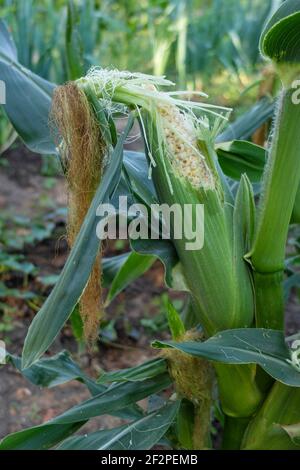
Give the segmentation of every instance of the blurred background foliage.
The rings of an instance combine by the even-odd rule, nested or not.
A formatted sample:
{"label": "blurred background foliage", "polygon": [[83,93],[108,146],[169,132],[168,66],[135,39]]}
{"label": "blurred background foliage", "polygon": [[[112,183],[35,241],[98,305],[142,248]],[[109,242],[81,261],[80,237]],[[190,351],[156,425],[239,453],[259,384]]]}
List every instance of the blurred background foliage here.
{"label": "blurred background foliage", "polygon": [[165,74],[176,82],[180,88],[207,88],[210,94],[231,103],[236,100],[243,89],[252,84],[261,65],[258,44],[260,32],[264,23],[271,13],[282,2],[278,0],[193,0],[75,0],[71,1],[61,0],[0,0],[0,15],[7,23],[14,37],[20,63],[41,76],[56,83],[61,83],[79,73],[84,73],[91,65],[112,66],[122,69],[135,70],[157,74]]}

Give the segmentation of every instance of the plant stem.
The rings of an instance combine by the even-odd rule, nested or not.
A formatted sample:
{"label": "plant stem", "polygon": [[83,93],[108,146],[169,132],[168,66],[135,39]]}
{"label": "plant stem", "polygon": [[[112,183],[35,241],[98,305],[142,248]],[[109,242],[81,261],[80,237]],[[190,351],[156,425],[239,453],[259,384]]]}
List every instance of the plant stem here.
{"label": "plant stem", "polygon": [[251,251],[247,256],[251,261],[254,272],[254,279],[257,296],[256,302],[257,318],[257,327],[282,329],[284,313],[283,304],[283,292],[282,279],[284,267],[285,248],[291,216],[300,180],[300,134],[299,130],[300,106],[294,103],[292,98],[293,90],[289,89],[284,89],[281,94],[278,105],[272,142],[267,166],[264,177],[257,228],[254,243]]}
{"label": "plant stem", "polygon": [[278,271],[280,272],[262,274],[258,272],[254,272],[254,281],[256,297],[256,326],[259,328],[264,328],[282,330],[284,329],[284,310],[283,275],[283,271]]}
{"label": "plant stem", "polygon": [[225,421],[224,434],[223,436],[222,449],[227,450],[240,450],[242,440],[247,426],[248,426],[249,420],[248,418],[233,418],[226,415]]}

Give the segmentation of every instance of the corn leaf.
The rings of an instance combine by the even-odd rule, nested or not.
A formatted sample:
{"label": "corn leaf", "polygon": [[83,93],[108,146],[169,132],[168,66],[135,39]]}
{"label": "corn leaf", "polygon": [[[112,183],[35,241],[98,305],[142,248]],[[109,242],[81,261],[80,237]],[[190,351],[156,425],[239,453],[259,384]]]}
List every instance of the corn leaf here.
{"label": "corn leaf", "polygon": [[290,66],[292,62],[300,63],[300,52],[297,46],[299,39],[300,9],[300,0],[286,0],[267,23],[262,33],[260,41],[260,47],[262,54],[278,63],[286,63]]}
{"label": "corn leaf", "polygon": [[183,322],[179,314],[172,303],[171,303],[169,299],[167,299],[165,307],[166,307],[168,323],[171,332],[173,340],[177,340],[184,335],[185,331],[185,327]]}
{"label": "corn leaf", "polygon": [[171,383],[171,379],[167,373],[163,373],[153,378],[138,382],[132,382],[118,383],[108,388],[103,392],[78,405],[75,406],[61,415],[55,418],[54,422],[63,424],[72,423],[92,418],[104,414],[110,414],[151,395],[167,388]]}
{"label": "corn leaf", "polygon": [[157,410],[136,422],[132,423],[123,431],[116,435],[109,441],[103,444],[99,448],[99,450],[104,450],[108,449],[115,450],[123,450],[124,448],[127,450],[147,450],[152,448],[162,438],[174,421],[179,407],[180,402],[178,401]]}
{"label": "corn leaf", "polygon": [[123,164],[130,183],[130,188],[136,198],[149,206],[158,202],[157,196],[152,179],[149,179],[148,175],[149,171],[148,163],[145,154],[140,152],[128,151],[124,151],[124,157]]}
{"label": "corn leaf", "polygon": [[104,372],[100,377],[97,382],[97,383],[101,384],[111,382],[124,382],[128,381],[137,382],[154,377],[158,375],[167,371],[167,366],[165,360],[161,358],[156,358],[135,367],[120,370],[109,372]]}
{"label": "corn leaf", "polygon": [[116,256],[103,258],[102,260],[103,280],[103,284],[105,287],[109,287],[115,277],[123,265],[130,256],[132,252],[127,252]]}
{"label": "corn leaf", "polygon": [[107,443],[112,441],[115,437],[120,435],[120,433],[124,432],[128,425],[124,425],[119,427],[111,429],[107,429],[94,432],[90,434],[86,434],[84,435],[71,437],[67,439],[58,446],[55,450],[64,450],[62,451],[71,450],[99,450],[99,448]]}
{"label": "corn leaf", "polygon": [[69,0],[67,6],[67,17],[65,38],[66,48],[66,56],[68,75],[68,80],[74,80],[82,76],[84,72],[83,63],[83,56],[81,44],[81,39],[78,30],[78,23],[79,19],[78,12],[74,3],[73,0]]}
{"label": "corn leaf", "polygon": [[152,346],[161,348],[168,347],[174,348],[191,355],[226,364],[259,364],[267,373],[280,382],[293,387],[300,387],[300,371],[291,365],[291,354],[285,342],[283,333],[277,330],[257,329],[236,329],[222,332],[210,338],[204,342],[189,342],[155,341]]}
{"label": "corn leaf", "polygon": [[165,272],[165,278],[166,284],[170,287],[174,287],[175,279],[175,270],[180,269],[180,265],[176,251],[174,246],[171,241],[167,240],[148,240],[139,239],[135,240],[130,241],[132,249],[137,252],[145,255],[149,255],[154,256],[160,259],[164,266]]}
{"label": "corn leaf", "polygon": [[48,119],[51,103],[51,98],[55,85],[43,79],[21,65],[18,61],[15,46],[4,22],[0,19],[0,78],[5,82],[6,90],[6,104],[4,108],[12,124],[19,135],[25,143],[32,151],[40,153],[56,153],[55,146],[51,138],[48,123]]}
{"label": "corn leaf", "polygon": [[180,401],[173,403],[169,403],[164,406],[140,419],[133,422],[127,425],[116,428],[110,430],[98,431],[88,435],[70,438],[60,445],[57,450],[147,450],[151,448],[160,441],[174,421],[179,407]]}
{"label": "corn leaf", "polygon": [[260,182],[266,161],[266,150],[259,146],[246,141],[236,140],[235,141],[220,145],[217,149],[217,153],[220,165],[225,174],[231,178],[239,181],[243,173],[246,173],[251,182]]}
{"label": "corn leaf", "polygon": [[68,437],[76,432],[79,428],[85,424],[85,421],[63,425],[47,425],[34,427],[9,435],[0,442],[0,450],[45,450],[53,447]]}
{"label": "corn leaf", "polygon": [[[64,351],[50,358],[41,359],[29,368],[22,370],[21,363],[21,358],[14,355],[8,354],[6,356],[6,362],[10,362],[29,381],[36,386],[50,388],[63,384],[72,380],[77,380],[85,384],[89,391],[93,396],[105,391],[106,387],[97,383],[80,370],[78,365],[73,361],[68,352]],[[125,409],[117,411],[115,415],[123,419],[135,419],[141,416],[141,411],[139,407],[135,405],[131,405]],[[161,367],[156,374],[167,371]]]}
{"label": "corn leaf", "polygon": [[108,294],[106,301],[106,305],[109,305],[116,296],[130,284],[139,277],[147,271],[148,271],[156,259],[156,257],[149,255],[145,255],[134,252],[132,252],[125,262],[121,267],[113,281]]}
{"label": "corn leaf", "polygon": [[273,116],[274,112],[275,106],[274,102],[269,98],[265,97],[252,106],[248,111],[238,118],[232,123],[220,134],[218,136],[216,140],[217,143],[228,142],[235,140],[245,140],[251,137],[253,133],[265,123],[269,119]]}
{"label": "corn leaf", "polygon": [[268,426],[262,421],[257,435],[251,435],[252,439],[248,438],[242,447],[242,450],[273,450],[277,451],[282,450],[300,450],[300,437],[299,424],[293,425],[286,425],[286,426],[275,423]]}
{"label": "corn leaf", "polygon": [[103,392],[75,406],[61,415],[44,424],[12,434],[3,439],[0,444],[0,450],[11,450],[32,449],[36,450],[50,448],[73,433],[87,421],[91,418],[105,414],[110,414],[118,411],[168,387],[171,382],[168,374],[161,374],[154,379],[150,379],[139,383],[134,382],[122,383],[110,387]]}
{"label": "corn leaf", "polygon": [[257,450],[278,450],[299,449],[300,399],[300,389],[295,387],[289,387],[279,382],[275,382],[272,386],[263,404],[256,414],[250,422],[243,437],[242,445],[242,449]]}
{"label": "corn leaf", "polygon": [[99,386],[85,374],[81,370],[77,364],[72,359],[67,351],[63,351],[52,357],[43,359],[40,360],[29,368],[22,370],[21,363],[21,358],[14,355],[7,354],[7,361],[11,362],[22,374],[28,380],[36,386],[51,388],[63,384],[72,380],[77,380],[86,384],[92,393],[99,393],[105,390],[105,388]]}

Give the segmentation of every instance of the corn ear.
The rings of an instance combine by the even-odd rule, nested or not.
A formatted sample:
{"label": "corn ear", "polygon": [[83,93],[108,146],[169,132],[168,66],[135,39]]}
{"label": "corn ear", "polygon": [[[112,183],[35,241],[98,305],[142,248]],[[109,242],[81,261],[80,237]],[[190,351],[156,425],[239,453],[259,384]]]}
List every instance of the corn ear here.
{"label": "corn ear", "polygon": [[[125,72],[93,70],[87,77],[78,81],[79,86],[86,90],[92,90],[100,100],[105,100],[112,109],[119,109],[120,104],[137,110],[148,156],[151,173],[160,202],[168,205],[179,204],[183,210],[186,203],[194,210],[188,224],[193,225],[196,217],[195,212],[196,205],[203,204],[205,213],[205,234],[204,247],[187,251],[186,246],[190,240],[183,234],[182,238],[173,237],[173,242],[179,256],[186,282],[191,294],[196,321],[202,325],[207,336],[213,335],[219,331],[235,328],[252,326],[254,318],[254,303],[252,281],[244,255],[249,250],[254,228],[254,206],[251,186],[246,177],[242,178],[235,205],[231,194],[220,173],[213,147],[213,143],[216,127],[207,118],[202,109],[202,117],[196,119],[189,102],[184,102],[173,98],[167,93],[158,92],[155,85],[171,85],[163,79]],[[221,396],[226,412],[233,416],[250,416],[261,401],[261,395],[255,384],[255,366],[234,366],[230,367],[219,365],[216,368],[222,393]],[[232,399],[238,389],[241,396],[241,400]],[[171,229],[173,235],[175,230],[174,225]]]}
{"label": "corn ear", "polygon": [[[165,142],[161,141],[157,129],[164,129],[159,116],[145,115],[144,120],[147,140],[150,146],[150,151],[155,160],[156,165],[153,169],[153,179],[161,202],[166,203],[170,206],[179,203],[182,207],[186,204],[204,204],[205,218],[205,239],[203,248],[198,250],[186,251],[187,238],[173,240],[182,265],[187,284],[192,295],[199,321],[204,327],[206,334],[211,335],[226,329],[250,326],[252,322],[254,310],[252,288],[250,279],[246,264],[243,258],[245,252],[239,240],[235,238],[233,227],[234,215],[231,207],[226,201],[221,181],[214,165],[212,154],[206,143],[202,142],[203,153],[201,158],[205,161],[197,167],[193,151],[186,150],[187,156],[180,162],[180,155],[174,155],[174,162],[168,158],[168,149]],[[169,182],[165,176],[169,175]]]}

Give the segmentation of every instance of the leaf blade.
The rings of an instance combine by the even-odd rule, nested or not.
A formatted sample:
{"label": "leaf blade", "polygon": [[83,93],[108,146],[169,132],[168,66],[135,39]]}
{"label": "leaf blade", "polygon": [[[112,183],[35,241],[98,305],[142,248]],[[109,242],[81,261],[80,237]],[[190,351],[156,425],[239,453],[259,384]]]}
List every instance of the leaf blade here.
{"label": "leaf blade", "polygon": [[278,381],[290,386],[296,387],[300,387],[300,372],[290,364],[291,355],[285,341],[282,331],[250,328],[248,329],[239,329],[223,331],[203,342],[194,342],[178,343],[170,341],[154,341],[153,347],[169,347],[174,348],[191,355],[205,358],[209,360],[229,364],[250,364],[254,363],[259,365],[269,374]]}

